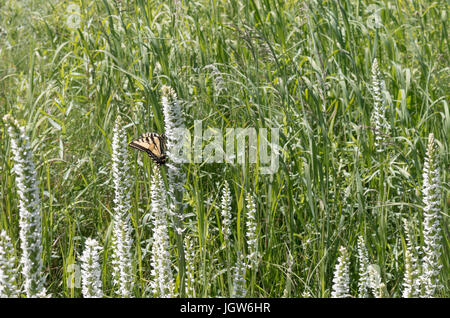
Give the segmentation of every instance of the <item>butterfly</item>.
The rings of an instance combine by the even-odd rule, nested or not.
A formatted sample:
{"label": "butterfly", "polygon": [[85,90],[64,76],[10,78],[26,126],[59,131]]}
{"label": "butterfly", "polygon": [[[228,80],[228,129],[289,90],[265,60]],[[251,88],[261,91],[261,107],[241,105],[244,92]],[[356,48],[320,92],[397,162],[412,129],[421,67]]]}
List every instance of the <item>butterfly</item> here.
{"label": "butterfly", "polygon": [[156,162],[158,166],[166,163],[167,159],[166,150],[166,139],[165,134],[160,135],[156,133],[145,133],[141,135],[141,136],[129,143],[130,147],[146,152],[154,162]]}

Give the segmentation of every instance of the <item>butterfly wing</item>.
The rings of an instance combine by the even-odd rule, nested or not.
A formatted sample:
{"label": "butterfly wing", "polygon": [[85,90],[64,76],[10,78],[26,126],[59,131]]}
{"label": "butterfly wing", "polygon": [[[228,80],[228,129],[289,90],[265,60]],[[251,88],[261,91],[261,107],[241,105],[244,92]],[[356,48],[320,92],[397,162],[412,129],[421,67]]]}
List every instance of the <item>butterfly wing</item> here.
{"label": "butterfly wing", "polygon": [[138,138],[132,141],[129,145],[131,147],[147,153],[150,157],[153,160],[159,165],[164,164],[167,159],[165,152],[165,138],[155,133],[145,133]]}
{"label": "butterfly wing", "polygon": [[160,142],[161,152],[165,154],[166,152],[166,136],[165,134],[161,134],[159,140],[160,138]]}

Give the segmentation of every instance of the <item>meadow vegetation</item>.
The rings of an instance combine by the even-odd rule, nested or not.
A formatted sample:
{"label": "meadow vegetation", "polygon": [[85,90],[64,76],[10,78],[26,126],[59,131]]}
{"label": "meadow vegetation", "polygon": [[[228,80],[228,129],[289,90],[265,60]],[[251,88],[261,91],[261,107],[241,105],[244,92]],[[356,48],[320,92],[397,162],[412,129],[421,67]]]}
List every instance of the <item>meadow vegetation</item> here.
{"label": "meadow vegetation", "polygon": [[[448,226],[449,188],[449,80],[448,1],[443,1],[229,0],[102,0],[47,1],[37,0],[0,0],[0,205],[0,283],[0,296],[16,297],[449,297],[450,263]],[[202,128],[215,127],[225,134],[227,128],[278,128],[279,167],[274,174],[262,174],[259,163],[172,163],[169,151],[169,164],[158,167],[147,155],[126,146],[143,132],[166,132],[179,124],[194,132],[194,120],[202,120]]]}

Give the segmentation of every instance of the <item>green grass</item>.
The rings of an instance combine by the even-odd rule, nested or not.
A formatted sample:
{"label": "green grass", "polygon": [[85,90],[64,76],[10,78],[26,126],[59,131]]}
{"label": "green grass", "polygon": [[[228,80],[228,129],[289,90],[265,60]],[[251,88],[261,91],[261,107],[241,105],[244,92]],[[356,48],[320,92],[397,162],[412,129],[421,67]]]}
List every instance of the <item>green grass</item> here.
{"label": "green grass", "polygon": [[[96,238],[103,246],[102,277],[105,295],[114,296],[110,269],[113,196],[111,169],[112,133],[115,118],[119,113],[126,122],[129,140],[146,131],[164,132],[160,87],[165,84],[174,88],[183,104],[186,126],[193,132],[194,120],[202,119],[204,128],[280,127],[280,167],[275,175],[261,175],[255,165],[184,164],[187,177],[184,199],[187,204],[185,224],[195,251],[195,288],[197,297],[230,296],[230,273],[238,252],[246,253],[245,230],[246,192],[255,194],[262,257],[259,268],[246,274],[248,297],[281,297],[288,285],[288,297],[329,297],[339,246],[346,246],[350,254],[351,294],[357,295],[357,237],[364,235],[371,262],[378,265],[389,297],[400,297],[403,287],[405,233],[401,218],[414,219],[414,233],[422,245],[422,173],[428,134],[433,133],[438,143],[442,185],[442,296],[449,296],[449,237],[448,233],[449,179],[449,80],[448,3],[444,1],[281,1],[277,0],[245,1],[142,1],[73,1],[80,9],[80,29],[70,29],[66,24],[68,2],[31,0],[25,1],[0,0],[0,26],[4,32],[0,37],[0,114],[10,113],[25,125],[31,140],[39,177],[42,201],[43,257],[48,290],[54,297],[81,297],[81,289],[67,285],[70,263],[78,264],[86,237]],[[133,177],[131,218],[135,243],[136,277],[135,296],[149,296],[151,226],[146,215],[150,208],[151,159],[130,150]],[[3,124],[0,128],[0,227],[10,235],[19,255],[18,200],[7,132]],[[385,153],[375,153],[371,119],[372,108],[371,69],[374,58],[378,59],[387,90],[386,118],[392,128]],[[230,249],[222,249],[220,205],[222,187],[225,180],[229,181],[232,197],[233,229]],[[170,233],[174,271],[177,275],[176,237],[171,228]],[[377,29],[373,24],[374,7],[382,23]],[[293,256],[292,275],[288,277],[288,254]]]}

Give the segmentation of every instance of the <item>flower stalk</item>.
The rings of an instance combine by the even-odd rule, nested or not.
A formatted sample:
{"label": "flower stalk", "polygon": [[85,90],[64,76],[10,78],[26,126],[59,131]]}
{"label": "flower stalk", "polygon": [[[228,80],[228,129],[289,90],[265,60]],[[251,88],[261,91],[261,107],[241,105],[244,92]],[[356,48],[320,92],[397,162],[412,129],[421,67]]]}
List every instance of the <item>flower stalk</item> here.
{"label": "flower stalk", "polygon": [[129,212],[131,205],[128,191],[130,184],[128,173],[128,165],[127,138],[120,116],[118,116],[116,122],[113,135],[112,150],[112,168],[114,187],[114,202],[113,227],[113,262],[112,260],[114,282],[118,289],[118,295],[121,297],[132,297],[132,293],[134,285],[133,259],[131,252],[133,244],[131,233],[130,217]]}
{"label": "flower stalk", "polygon": [[222,222],[222,231],[224,243],[224,247],[229,246],[230,244],[229,239],[230,241],[231,231],[231,194],[229,186],[227,181],[225,181],[224,184],[222,192],[221,210]]}
{"label": "flower stalk", "polygon": [[428,140],[428,144],[423,173],[423,198],[424,206],[423,211],[424,219],[423,230],[424,244],[423,251],[424,256],[422,262],[422,274],[421,278],[423,289],[422,297],[435,297],[439,290],[443,287],[439,280],[439,276],[442,265],[438,264],[441,253],[441,229],[440,222],[441,218],[440,213],[441,185],[439,168],[435,158],[436,147],[433,133],[430,133]]}
{"label": "flower stalk", "polygon": [[247,292],[245,285],[246,280],[245,279],[245,274],[247,266],[245,263],[245,259],[243,255],[244,254],[238,253],[237,258],[236,264],[234,268],[233,281],[233,289],[231,297],[234,298],[243,298],[246,296]]}
{"label": "flower stalk", "polygon": [[345,247],[341,246],[339,249],[340,256],[338,258],[334,273],[333,283],[331,297],[334,298],[344,298],[349,296],[349,255]]}
{"label": "flower stalk", "polygon": [[195,254],[194,243],[192,237],[186,236],[184,240],[185,244],[186,269],[186,296],[190,298],[196,297],[195,284],[196,283],[194,275],[196,271],[194,260],[195,260]]}
{"label": "flower stalk", "polygon": [[358,298],[365,298],[369,297],[369,272],[368,274],[369,261],[368,254],[363,237],[362,235],[358,237],[358,248],[359,270],[358,293]]}
{"label": "flower stalk", "polygon": [[246,224],[247,228],[246,237],[247,235],[248,257],[247,255],[249,267],[256,270],[259,261],[258,244],[257,224],[256,217],[256,207],[253,196],[249,193],[247,193],[246,202],[247,200],[247,219]]}
{"label": "flower stalk", "polygon": [[372,114],[372,122],[374,126],[375,144],[376,151],[380,152],[384,151],[384,141],[387,135],[389,135],[389,126],[385,118],[385,101],[383,95],[384,87],[385,85],[382,79],[377,59],[374,59],[372,67],[372,87],[374,99],[374,108]]}
{"label": "flower stalk", "polygon": [[169,158],[169,162],[167,163],[169,187],[168,191],[169,195],[169,213],[173,220],[173,225],[175,230],[178,253],[178,267],[180,279],[180,296],[185,297],[185,258],[183,234],[184,230],[183,223],[184,214],[183,213],[184,208],[183,203],[184,185],[186,177],[181,165],[185,161],[187,154],[184,145],[186,127],[185,126],[181,107],[175,91],[171,87],[163,85],[162,90],[162,103],[164,116],[165,132],[167,143],[167,154]]}
{"label": "flower stalk", "polygon": [[85,248],[82,255],[81,260],[82,292],[84,298],[100,298],[104,296],[102,290],[101,271],[99,261],[100,253],[102,249],[101,248],[96,240],[89,238],[85,241]]}
{"label": "flower stalk", "polygon": [[418,260],[413,242],[413,240],[409,229],[409,225],[408,221],[404,218],[404,225],[406,236],[405,264],[405,269],[404,276],[402,298],[409,298],[418,297],[420,293],[420,283],[419,276],[420,272],[418,264]]}
{"label": "flower stalk", "polygon": [[380,272],[380,267],[377,265],[372,264],[368,266],[369,280],[369,285],[372,291],[373,295],[377,298],[381,298],[384,296],[386,287],[382,280]]}
{"label": "flower stalk", "polygon": [[10,239],[5,230],[0,231],[0,298],[15,298],[19,297],[19,289],[17,285],[17,271],[15,263],[14,249]]}
{"label": "flower stalk", "polygon": [[45,276],[43,272],[41,228],[41,201],[39,193],[39,184],[35,167],[32,157],[32,151],[30,143],[24,129],[10,114],[3,116],[3,119],[8,128],[8,132],[11,139],[11,146],[15,165],[14,170],[17,176],[16,181],[19,204],[20,244],[22,252],[21,260],[22,268],[22,273],[24,277],[24,290],[28,298],[42,297],[46,297],[45,280]]}
{"label": "flower stalk", "polygon": [[168,211],[166,203],[167,202],[164,185],[160,172],[159,167],[155,166],[153,172],[153,178],[151,186],[151,200],[152,198],[151,212],[153,227],[152,253],[151,260],[152,268],[151,273],[152,277],[151,286],[153,294],[159,297],[164,298],[174,297],[174,287],[175,285],[171,268],[170,254],[169,249],[169,244],[168,225],[167,221]]}

